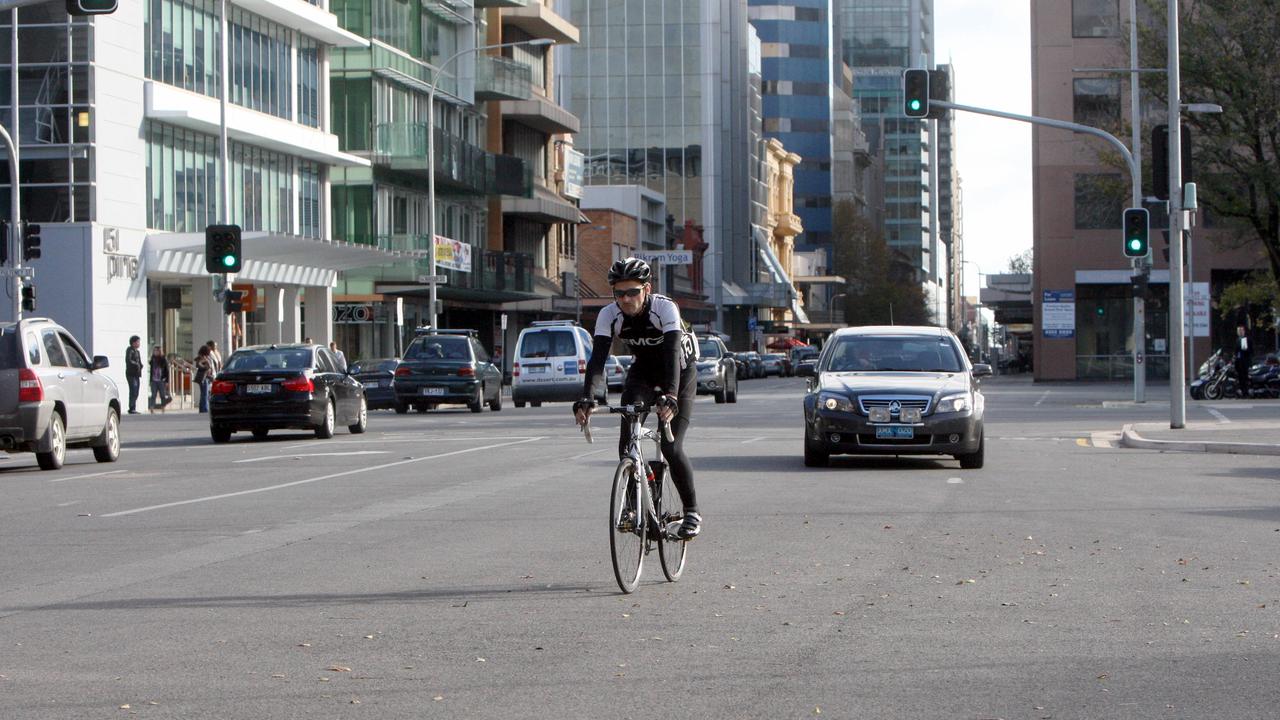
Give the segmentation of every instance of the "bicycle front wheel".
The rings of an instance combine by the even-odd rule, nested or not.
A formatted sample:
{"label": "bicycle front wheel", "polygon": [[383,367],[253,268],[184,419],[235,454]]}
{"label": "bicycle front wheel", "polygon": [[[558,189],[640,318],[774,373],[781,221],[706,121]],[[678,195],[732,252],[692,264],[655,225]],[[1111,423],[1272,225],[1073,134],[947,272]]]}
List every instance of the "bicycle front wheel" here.
{"label": "bicycle front wheel", "polygon": [[659,544],[659,556],[664,574],[669,581],[674,582],[680,578],[685,566],[687,547],[687,542],[674,536],[674,531],[682,522],[684,514],[683,505],[668,467],[664,472],[660,490],[655,504],[659,521],[658,533],[660,537]]}
{"label": "bicycle front wheel", "polygon": [[614,479],[610,505],[610,542],[615,579],[623,593],[632,593],[638,585],[641,574],[645,547],[645,537],[647,518],[643,511],[641,479],[636,464],[629,458],[619,463]]}

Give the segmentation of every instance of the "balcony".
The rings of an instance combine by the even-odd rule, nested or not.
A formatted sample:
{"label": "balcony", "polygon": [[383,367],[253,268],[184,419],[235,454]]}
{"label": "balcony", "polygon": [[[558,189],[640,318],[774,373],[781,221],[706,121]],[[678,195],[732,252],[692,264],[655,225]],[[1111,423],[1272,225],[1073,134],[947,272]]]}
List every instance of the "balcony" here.
{"label": "balcony", "polygon": [[[495,251],[481,251],[473,247],[473,264],[470,273],[437,267],[436,272],[447,276],[447,283],[441,286],[444,295],[456,297],[462,295],[470,299],[485,300],[476,293],[533,293],[534,259],[530,254]],[[375,242],[379,250],[425,253],[430,246],[426,235],[401,234],[378,236]],[[401,282],[414,283],[416,277],[430,273],[430,261],[428,257],[419,257],[410,263],[399,263],[393,273]]]}
{"label": "balcony", "polygon": [[576,116],[553,102],[538,92],[533,92],[528,100],[513,100],[501,102],[499,110],[504,120],[513,120],[549,135],[578,133],[580,129],[580,121]]}
{"label": "balcony", "polygon": [[[348,71],[369,72],[423,93],[429,92],[436,71],[432,66],[396,48],[373,39],[368,47],[332,53],[330,60],[330,72]],[[457,95],[459,91],[457,76],[447,72],[441,76],[437,86],[439,92]]]}
{"label": "balcony", "polygon": [[[533,192],[532,168],[519,158],[491,153],[460,138],[447,134],[440,128],[435,128],[435,180],[442,188],[477,195],[508,195],[531,197]],[[426,123],[402,122],[375,125],[375,148],[373,161],[376,165],[399,171],[422,174],[428,172]]]}
{"label": "balcony", "polygon": [[502,13],[502,25],[518,28],[529,34],[533,38],[546,38],[554,40],[558,44],[575,44],[579,42],[579,29],[538,0],[535,0],[520,7],[510,8]]}
{"label": "balcony", "polygon": [[531,89],[532,71],[527,65],[507,58],[489,55],[479,55],[476,59],[475,99],[478,101],[503,100],[521,101],[530,99]]}
{"label": "balcony", "polygon": [[581,220],[582,214],[577,206],[539,185],[530,196],[520,197],[502,197],[501,208],[503,215],[519,216],[539,223],[548,224],[566,223],[575,224]]}

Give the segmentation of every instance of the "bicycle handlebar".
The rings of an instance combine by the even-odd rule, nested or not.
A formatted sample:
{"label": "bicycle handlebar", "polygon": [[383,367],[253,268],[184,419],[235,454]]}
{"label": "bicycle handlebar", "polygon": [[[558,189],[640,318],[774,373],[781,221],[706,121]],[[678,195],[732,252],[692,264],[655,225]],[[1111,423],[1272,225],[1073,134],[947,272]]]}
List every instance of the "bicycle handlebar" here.
{"label": "bicycle handlebar", "polygon": [[[652,410],[654,406],[641,402],[637,402],[630,405],[622,406],[615,406],[601,405],[600,409],[605,409],[611,414],[622,414],[628,417],[642,415]],[[674,437],[669,422],[659,420],[662,437],[668,442],[674,442]],[[590,428],[590,418],[588,414],[587,421],[581,427],[588,443],[594,443]]]}

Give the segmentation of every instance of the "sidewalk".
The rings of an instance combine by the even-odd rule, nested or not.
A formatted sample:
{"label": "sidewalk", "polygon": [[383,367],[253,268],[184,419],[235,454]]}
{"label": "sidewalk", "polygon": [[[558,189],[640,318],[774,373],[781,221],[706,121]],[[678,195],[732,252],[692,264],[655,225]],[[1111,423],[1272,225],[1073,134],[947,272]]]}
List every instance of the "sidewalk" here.
{"label": "sidewalk", "polygon": [[1164,451],[1264,455],[1280,455],[1280,421],[1265,420],[1261,421],[1238,421],[1229,423],[1211,422],[1188,422],[1182,430],[1172,430],[1167,423],[1137,423],[1124,426],[1120,441],[1121,447]]}

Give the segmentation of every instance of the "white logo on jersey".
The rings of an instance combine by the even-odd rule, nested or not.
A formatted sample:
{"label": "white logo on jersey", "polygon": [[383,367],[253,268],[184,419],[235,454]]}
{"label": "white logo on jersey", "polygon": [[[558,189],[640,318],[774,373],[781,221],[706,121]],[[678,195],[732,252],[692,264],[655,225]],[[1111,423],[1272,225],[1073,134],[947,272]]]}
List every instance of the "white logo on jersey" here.
{"label": "white logo on jersey", "polygon": [[619,338],[625,343],[631,345],[637,345],[652,346],[661,345],[664,339],[663,337],[651,337],[649,338]]}

